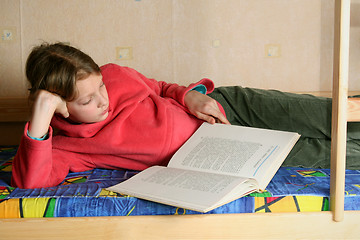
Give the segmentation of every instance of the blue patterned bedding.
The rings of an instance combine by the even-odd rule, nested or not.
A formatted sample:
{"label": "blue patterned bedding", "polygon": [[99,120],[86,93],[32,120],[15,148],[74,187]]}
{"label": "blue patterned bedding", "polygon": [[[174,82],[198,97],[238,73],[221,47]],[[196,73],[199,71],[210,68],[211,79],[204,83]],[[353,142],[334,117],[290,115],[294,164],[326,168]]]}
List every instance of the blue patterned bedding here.
{"label": "blue patterned bedding", "polygon": [[[25,189],[14,188],[10,186],[11,170],[11,161],[16,152],[16,147],[0,147],[0,218],[43,217],[72,217],[97,216],[158,215],[203,214],[193,211],[174,207],[122,195],[104,189],[123,181],[136,174],[138,171],[96,169],[89,171],[77,173],[69,173],[66,179],[58,186],[49,188]],[[282,212],[325,211],[329,210],[330,169],[316,169],[281,167],[268,186],[265,192],[251,194],[208,212],[207,214],[236,213],[271,212]],[[360,210],[360,170],[346,170],[345,200],[345,210]]]}

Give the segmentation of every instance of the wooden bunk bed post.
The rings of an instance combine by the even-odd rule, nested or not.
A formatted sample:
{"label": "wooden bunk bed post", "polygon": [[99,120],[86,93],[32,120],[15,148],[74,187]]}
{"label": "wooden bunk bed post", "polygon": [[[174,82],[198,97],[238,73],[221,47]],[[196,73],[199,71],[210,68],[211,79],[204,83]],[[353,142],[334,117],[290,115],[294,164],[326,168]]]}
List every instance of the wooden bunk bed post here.
{"label": "wooden bunk bed post", "polygon": [[331,157],[331,169],[330,192],[330,207],[333,214],[333,221],[342,221],[344,217],[344,202],[346,155],[346,139],[347,131],[348,83],[349,49],[350,17],[350,0],[335,0],[335,11],[334,34],[334,53],[333,76],[332,128]]}

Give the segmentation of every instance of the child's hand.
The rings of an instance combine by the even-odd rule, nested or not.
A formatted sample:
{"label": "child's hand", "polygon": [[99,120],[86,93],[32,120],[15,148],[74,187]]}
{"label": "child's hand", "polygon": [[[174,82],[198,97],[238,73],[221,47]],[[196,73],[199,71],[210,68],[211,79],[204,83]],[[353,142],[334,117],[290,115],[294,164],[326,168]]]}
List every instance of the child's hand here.
{"label": "child's hand", "polygon": [[60,114],[65,118],[69,117],[69,115],[66,104],[66,101],[62,99],[59,95],[52,93],[49,92],[45,90],[40,90],[36,95],[34,104],[34,108],[40,108],[40,110],[52,113],[52,114],[56,113]]}
{"label": "child's hand", "polygon": [[208,96],[193,90],[194,91],[189,91],[185,96],[185,104],[193,115],[200,119],[208,122],[212,124],[217,123],[219,123],[230,124],[226,117],[222,114],[220,110],[216,101],[210,97]]}
{"label": "child's hand", "polygon": [[61,97],[57,95],[44,90],[39,90],[36,94],[33,106],[33,110],[29,126],[29,135],[36,138],[40,138],[46,134],[49,128],[51,120],[55,112],[56,113],[60,114],[65,118],[69,117],[69,113],[67,108],[66,103]]}

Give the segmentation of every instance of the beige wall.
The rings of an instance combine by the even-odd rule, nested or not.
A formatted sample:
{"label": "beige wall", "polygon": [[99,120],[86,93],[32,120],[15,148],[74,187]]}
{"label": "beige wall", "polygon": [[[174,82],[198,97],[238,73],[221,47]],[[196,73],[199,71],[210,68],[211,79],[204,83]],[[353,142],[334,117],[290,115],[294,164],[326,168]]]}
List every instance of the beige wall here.
{"label": "beige wall", "polygon": [[[20,97],[26,95],[27,86],[23,71],[26,59],[31,47],[43,41],[60,41],[69,42],[92,56],[100,65],[111,62],[132,67],[149,77],[185,85],[204,77],[212,78],[217,85],[238,85],[262,88],[273,88],[289,91],[330,91],[332,86],[333,13],[334,0],[101,0],[0,0],[0,97]],[[351,21],[350,90],[360,90],[359,72],[360,52],[360,0],[353,0]],[[133,57],[129,60],[116,60],[116,47],[131,47]],[[270,53],[280,56],[268,57],[266,50],[268,46]],[[12,35],[4,35],[4,30],[10,30]]]}

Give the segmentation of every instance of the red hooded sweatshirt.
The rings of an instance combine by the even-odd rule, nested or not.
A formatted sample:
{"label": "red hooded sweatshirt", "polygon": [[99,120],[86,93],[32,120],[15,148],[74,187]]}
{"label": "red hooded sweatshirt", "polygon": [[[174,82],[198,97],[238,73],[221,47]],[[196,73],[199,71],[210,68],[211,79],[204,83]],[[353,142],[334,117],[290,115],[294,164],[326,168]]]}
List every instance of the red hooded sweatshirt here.
{"label": "red hooded sweatshirt", "polygon": [[[52,120],[48,138],[42,141],[32,139],[27,136],[28,123],[25,128],[18,151],[13,161],[12,180],[12,185],[21,188],[34,188],[54,186],[62,182],[70,171],[75,172],[84,171],[96,168],[141,170],[153,165],[166,165],[177,149],[190,137],[203,121],[189,114],[184,102],[184,96],[191,89],[200,84],[206,85],[207,93],[214,91],[214,83],[208,79],[203,79],[197,83],[186,87],[148,79],[133,69],[112,64],[101,67],[102,77],[108,92],[109,100],[109,116],[103,121],[90,124],[74,124],[59,116],[55,115]],[[54,137],[52,127],[60,130],[58,134]]]}

